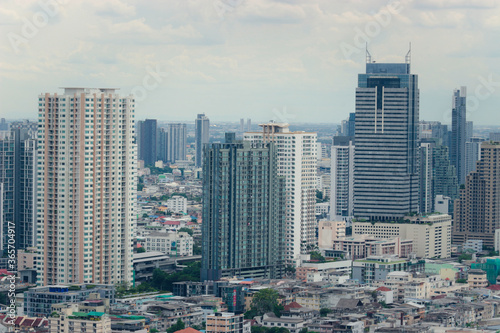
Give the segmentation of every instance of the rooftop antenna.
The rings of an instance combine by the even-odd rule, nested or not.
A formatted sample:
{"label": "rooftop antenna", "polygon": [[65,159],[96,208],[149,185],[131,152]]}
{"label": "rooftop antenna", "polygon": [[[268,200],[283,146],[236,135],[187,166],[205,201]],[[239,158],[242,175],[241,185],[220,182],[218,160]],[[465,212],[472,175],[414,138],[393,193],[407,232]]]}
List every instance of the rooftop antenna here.
{"label": "rooftop antenna", "polygon": [[409,44],[409,50],[406,55],[405,58],[405,63],[410,64],[411,64],[411,41]]}
{"label": "rooftop antenna", "polygon": [[368,50],[368,44],[366,41],[366,63],[370,63],[372,62],[371,58],[372,59],[370,52]]}

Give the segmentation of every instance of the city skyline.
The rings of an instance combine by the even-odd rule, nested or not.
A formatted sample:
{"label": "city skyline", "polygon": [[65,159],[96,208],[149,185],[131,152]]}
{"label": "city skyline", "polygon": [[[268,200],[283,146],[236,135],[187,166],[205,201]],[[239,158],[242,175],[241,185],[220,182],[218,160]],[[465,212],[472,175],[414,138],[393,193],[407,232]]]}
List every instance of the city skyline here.
{"label": "city skyline", "polygon": [[[354,73],[360,72],[364,65],[366,42],[376,62],[401,62],[408,49],[408,43],[412,42],[413,70],[421,76],[421,119],[451,123],[450,91],[461,86],[469,86],[470,114],[467,118],[479,125],[498,120],[495,109],[499,97],[500,69],[494,58],[498,51],[494,40],[500,8],[496,2],[489,0],[475,1],[473,5],[463,1],[381,1],[345,3],[325,0],[288,2],[278,1],[234,1],[222,11],[216,5],[219,1],[200,3],[195,1],[164,4],[158,1],[140,3],[115,0],[103,3],[95,1],[63,3],[50,11],[34,1],[5,3],[1,12],[4,24],[0,30],[6,37],[0,45],[4,55],[0,69],[3,84],[0,97],[5,109],[0,116],[15,114],[25,118],[33,115],[37,107],[28,97],[43,91],[54,91],[60,86],[119,87],[122,94],[135,93],[138,101],[136,119],[159,118],[167,113],[172,121],[192,119],[200,112],[208,113],[213,120],[249,118],[269,120],[269,113],[278,121],[299,122],[310,120],[338,123],[354,110]],[[37,23],[32,17],[47,17],[47,22]],[[28,34],[30,23],[35,28]],[[169,100],[167,109],[162,103]]]}

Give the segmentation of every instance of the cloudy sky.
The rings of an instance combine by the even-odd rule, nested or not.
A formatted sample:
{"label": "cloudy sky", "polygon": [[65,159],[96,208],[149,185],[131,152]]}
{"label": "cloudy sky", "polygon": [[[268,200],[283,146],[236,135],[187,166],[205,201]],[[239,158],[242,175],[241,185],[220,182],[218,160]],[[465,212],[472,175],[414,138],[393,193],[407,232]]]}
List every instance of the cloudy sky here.
{"label": "cloudy sky", "polygon": [[43,92],[57,92],[63,86],[116,87],[124,94],[135,93],[138,99],[137,114],[139,120],[148,117],[168,121],[193,120],[197,113],[205,112],[212,119],[234,121],[244,117],[259,121],[273,119],[292,122],[325,122],[338,123],[354,110],[354,94],[358,74],[364,70],[365,57],[364,44],[368,42],[373,59],[379,62],[402,62],[408,50],[408,43],[412,43],[412,72],[419,74],[421,119],[450,122],[451,95],[455,87],[468,86],[469,118],[477,124],[500,124],[500,42],[500,1],[491,0],[236,0],[0,0],[0,116],[8,118],[36,118],[36,96]]}

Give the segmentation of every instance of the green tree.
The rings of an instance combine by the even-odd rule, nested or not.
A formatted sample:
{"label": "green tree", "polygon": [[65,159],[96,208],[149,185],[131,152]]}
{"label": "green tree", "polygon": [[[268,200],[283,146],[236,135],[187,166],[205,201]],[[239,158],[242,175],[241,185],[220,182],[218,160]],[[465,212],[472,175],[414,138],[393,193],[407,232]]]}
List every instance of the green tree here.
{"label": "green tree", "polygon": [[466,279],[458,279],[457,278],[456,283],[460,283],[463,284],[468,283]]}
{"label": "green tree", "polygon": [[182,232],[186,232],[191,236],[193,236],[193,230],[187,227],[183,227],[181,228],[177,231]]}
{"label": "green tree", "polygon": [[142,218],[148,218],[149,216],[147,213],[143,213]]}
{"label": "green tree", "polygon": [[458,262],[461,263],[462,263],[463,260],[470,260],[472,259],[472,255],[467,253],[462,253],[458,258]]}
{"label": "green tree", "polygon": [[143,247],[139,247],[141,248],[137,248],[137,253],[145,253],[146,251],[147,250]]}
{"label": "green tree", "polygon": [[250,310],[245,313],[245,318],[250,319],[256,316],[261,316],[266,313],[273,312],[277,317],[281,317],[281,311],[283,310],[283,306],[278,302],[279,297],[279,293],[273,289],[268,288],[258,291],[253,297],[251,305]]}
{"label": "green tree", "polygon": [[155,328],[151,328],[150,331],[150,333],[157,333],[160,331]]}
{"label": "green tree", "polygon": [[171,274],[167,274],[167,273],[158,268],[154,270],[151,282],[152,287],[162,291],[167,291],[172,290],[172,285],[174,282],[187,281],[199,281],[200,279],[201,261],[197,261],[189,264],[180,272],[176,272]]}
{"label": "green tree", "polygon": [[185,325],[183,321],[179,318],[176,323],[169,328],[168,328],[166,332],[168,333],[172,333],[176,332],[185,328]]}
{"label": "green tree", "polygon": [[326,317],[330,312],[331,314],[332,310],[328,308],[321,308],[320,311],[320,316],[322,317]]}
{"label": "green tree", "polygon": [[308,254],[310,254],[310,258],[311,260],[315,260],[321,262],[325,262],[326,260],[321,254],[320,252],[316,251],[312,251]]}

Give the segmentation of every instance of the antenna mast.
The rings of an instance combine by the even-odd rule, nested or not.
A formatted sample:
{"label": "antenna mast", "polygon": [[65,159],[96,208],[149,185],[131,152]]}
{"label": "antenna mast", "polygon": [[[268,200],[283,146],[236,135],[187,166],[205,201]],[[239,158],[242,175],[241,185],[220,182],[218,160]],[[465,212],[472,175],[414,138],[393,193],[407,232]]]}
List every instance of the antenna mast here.
{"label": "antenna mast", "polygon": [[411,64],[411,41],[409,44],[409,50],[406,55],[405,58],[405,63],[410,64]]}
{"label": "antenna mast", "polygon": [[370,52],[368,50],[368,44],[366,41],[366,63],[370,63],[372,62],[371,58],[372,59]]}

